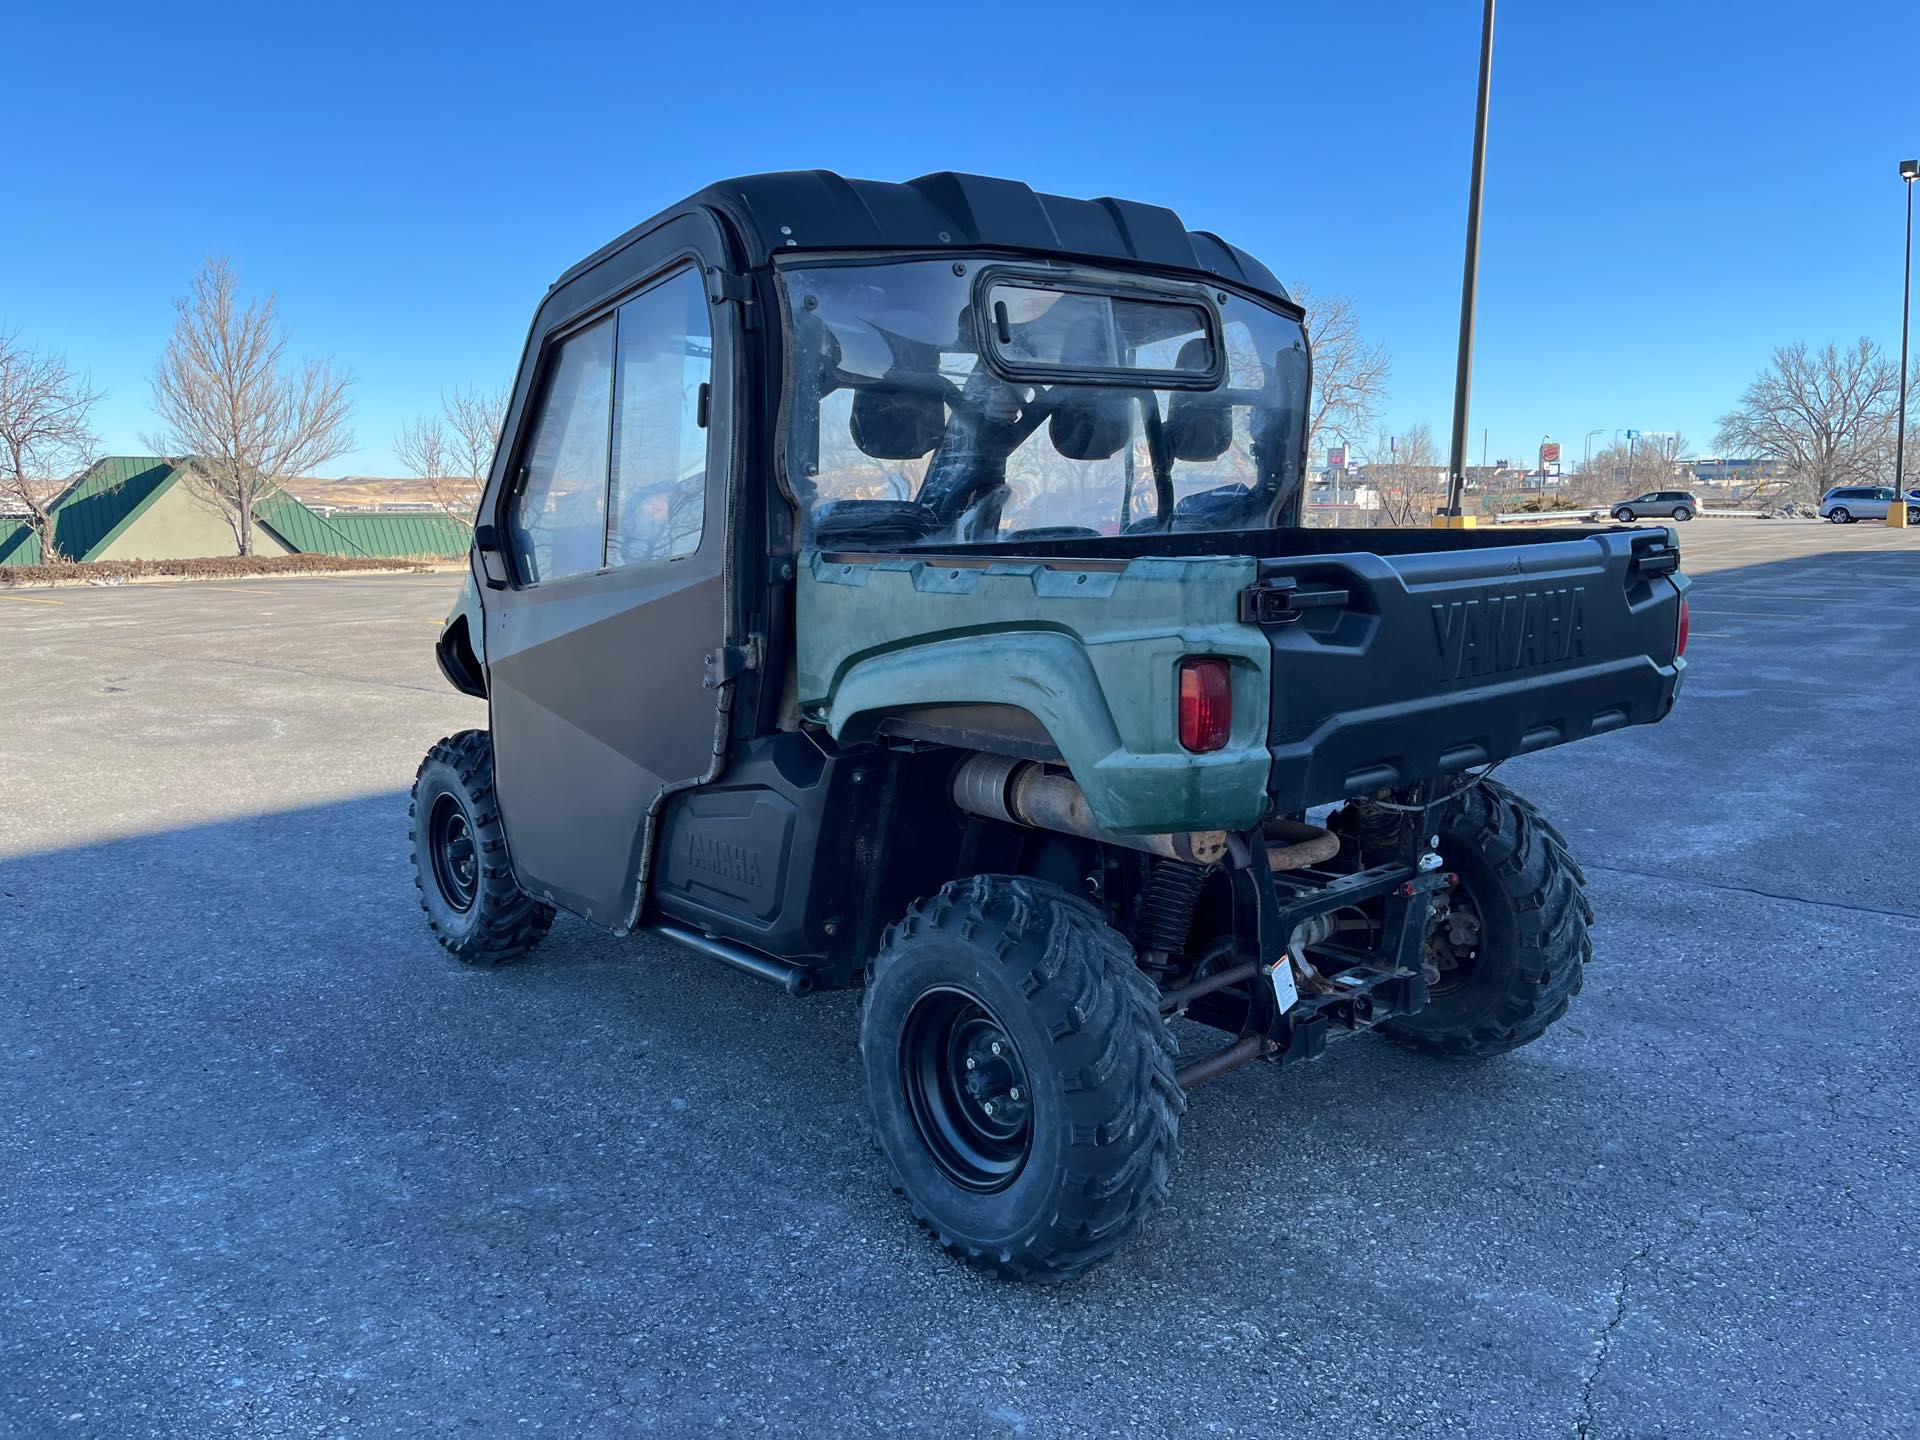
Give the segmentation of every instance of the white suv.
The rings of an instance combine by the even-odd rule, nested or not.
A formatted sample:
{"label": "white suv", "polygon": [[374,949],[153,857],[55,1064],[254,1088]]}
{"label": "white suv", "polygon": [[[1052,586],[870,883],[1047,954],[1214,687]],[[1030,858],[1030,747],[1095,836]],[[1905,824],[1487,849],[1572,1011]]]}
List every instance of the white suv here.
{"label": "white suv", "polygon": [[[1838,525],[1861,519],[1886,519],[1894,496],[1893,488],[1886,486],[1848,486],[1830,489],[1823,498],[1820,507],[1821,516]],[[1906,497],[1909,522],[1920,525],[1920,497],[1910,493]]]}

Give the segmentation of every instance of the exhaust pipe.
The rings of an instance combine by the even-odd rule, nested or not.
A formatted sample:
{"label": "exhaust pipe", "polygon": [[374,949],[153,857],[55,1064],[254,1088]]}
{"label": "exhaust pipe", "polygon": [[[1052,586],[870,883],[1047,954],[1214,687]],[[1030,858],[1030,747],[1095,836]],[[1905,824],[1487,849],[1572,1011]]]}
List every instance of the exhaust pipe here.
{"label": "exhaust pipe", "polygon": [[1324,827],[1290,819],[1276,819],[1268,823],[1264,832],[1269,844],[1267,858],[1269,869],[1276,872],[1296,869],[1330,860],[1340,852],[1340,837]]}
{"label": "exhaust pipe", "polygon": [[1202,866],[1220,865],[1228,856],[1228,834],[1221,830],[1142,835],[1114,833],[1095,819],[1083,791],[1070,776],[1048,770],[1040,763],[981,753],[972,755],[957,768],[950,787],[953,801],[962,811],[988,819],[1059,832]]}

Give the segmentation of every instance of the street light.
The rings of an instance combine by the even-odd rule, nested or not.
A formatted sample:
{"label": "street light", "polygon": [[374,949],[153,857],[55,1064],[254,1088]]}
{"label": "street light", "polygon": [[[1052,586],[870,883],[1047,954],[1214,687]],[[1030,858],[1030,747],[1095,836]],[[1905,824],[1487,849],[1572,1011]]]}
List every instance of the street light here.
{"label": "street light", "polygon": [[1592,456],[1591,442],[1594,436],[1605,433],[1603,428],[1589,431],[1585,438],[1585,460],[1590,471],[1591,454]]}
{"label": "street light", "polygon": [[1454,408],[1450,452],[1447,509],[1434,523],[1457,528],[1469,522],[1461,518],[1461,498],[1465,472],[1474,312],[1493,47],[1495,0],[1484,0],[1474,146],[1471,169]]}
{"label": "street light", "polygon": [[1907,378],[1910,318],[1913,198],[1914,181],[1920,178],[1920,160],[1907,159],[1900,162],[1899,171],[1906,189],[1906,224],[1903,257],[1903,308],[1896,438],[1896,460],[1893,503],[1889,507],[1886,523],[1889,527],[1900,528],[1907,524],[1904,484],[1904,436],[1907,406]]}

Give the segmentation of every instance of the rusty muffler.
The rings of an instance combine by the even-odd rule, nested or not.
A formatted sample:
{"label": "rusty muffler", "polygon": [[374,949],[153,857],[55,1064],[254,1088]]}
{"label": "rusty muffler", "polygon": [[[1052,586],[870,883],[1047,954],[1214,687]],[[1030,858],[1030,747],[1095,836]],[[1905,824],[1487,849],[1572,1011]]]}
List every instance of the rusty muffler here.
{"label": "rusty muffler", "polygon": [[1228,856],[1228,833],[1220,830],[1156,834],[1122,834],[1098,823],[1080,786],[1067,774],[1049,770],[1040,763],[981,753],[969,757],[956,769],[951,786],[952,800],[961,810],[984,818],[1075,835],[1087,839],[1203,866],[1220,865]]}

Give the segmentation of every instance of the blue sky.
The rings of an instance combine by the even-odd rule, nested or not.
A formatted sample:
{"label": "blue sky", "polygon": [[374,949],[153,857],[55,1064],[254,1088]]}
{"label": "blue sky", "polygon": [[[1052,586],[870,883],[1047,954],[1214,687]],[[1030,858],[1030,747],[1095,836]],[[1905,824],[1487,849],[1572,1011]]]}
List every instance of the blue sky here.
{"label": "blue sky", "polygon": [[[1007,175],[1065,195],[1113,194],[1167,205],[1257,254],[1290,282],[1348,294],[1395,360],[1387,423],[1448,426],[1479,14],[1477,1],[1226,6],[632,6],[584,0],[568,5],[93,6],[22,0],[7,21],[10,147],[0,234],[0,324],[65,352],[110,392],[98,418],[109,451],[133,451],[150,428],[148,380],[179,294],[203,256],[230,255],[249,290],[276,290],[298,353],[329,354],[355,371],[359,446],[327,473],[393,474],[392,434],[445,387],[510,379],[534,303],[565,266],[669,201],[724,174],[819,166],[889,180],[946,168]],[[1489,431],[1492,457],[1527,455],[1548,431],[1576,458],[1590,429],[1680,430],[1708,454],[1714,422],[1778,342],[1871,337],[1898,346],[1902,156],[1920,152],[1920,29],[1908,4],[1831,0],[1822,5],[1507,0],[1497,34],[1472,432]]]}

